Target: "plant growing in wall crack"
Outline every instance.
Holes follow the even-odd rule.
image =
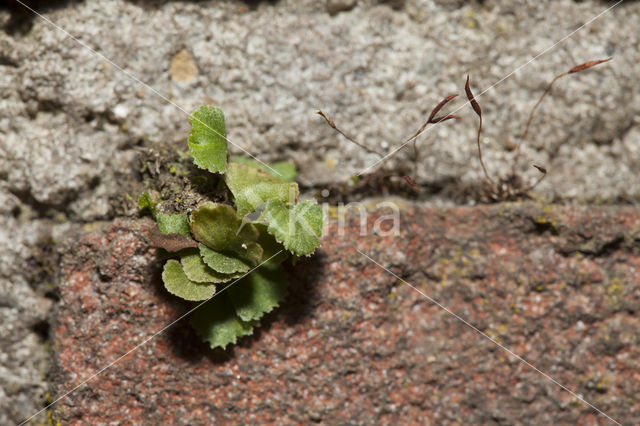
[[[483,119],[482,110],[471,89],[470,80],[468,74],[465,86],[465,93],[470,105],[479,119],[476,141],[479,163],[486,179],[481,184],[475,198],[481,201],[489,202],[512,201],[531,197],[531,191],[547,176],[547,170],[543,165],[531,164],[541,174],[535,182],[529,184],[517,170],[521,153],[521,147],[526,140],[535,114],[545,97],[550,93],[553,86],[557,81],[564,77],[587,70],[598,65],[609,62],[612,58],[593,60],[575,66],[567,71],[557,75],[547,86],[545,90],[532,108],[517,145],[510,172],[503,176],[491,177],[483,160],[481,141],[481,136],[483,128]],[[419,161],[418,138],[425,133],[429,125],[438,125],[445,121],[458,119],[461,117],[451,114],[444,114],[436,117],[440,111],[444,107],[458,95],[454,94],[446,97],[433,108],[428,118],[416,132],[387,154],[377,148],[373,148],[362,143],[351,137],[338,127],[333,120],[321,110],[316,111],[327,123],[333,129],[347,140],[368,152],[376,155],[381,159],[354,177],[353,182],[365,181],[367,177],[372,177],[371,182],[379,188],[385,179],[397,177],[401,174],[394,170],[389,170],[384,163],[411,143],[413,144],[413,177],[404,175],[406,182],[416,190],[420,185],[417,181]],[[376,170],[380,172],[378,179],[374,180],[376,172],[364,174],[370,169],[380,164],[383,165]],[[457,108],[454,112],[461,109]]]
[[[160,249],[161,257],[167,259],[162,275],[163,282],[169,292],[186,300],[195,302],[208,301],[196,309],[191,318],[191,324],[203,340],[208,342],[212,348],[224,348],[230,343],[235,343],[239,337],[250,334],[261,318],[280,304],[287,292],[287,278],[281,263],[291,256],[307,256],[312,254],[319,245],[323,226],[322,210],[315,200],[298,201],[299,189],[295,181],[295,168],[289,163],[277,163],[269,165],[245,158],[228,158],[224,113],[218,108],[201,106],[190,116],[191,129],[188,140],[189,153],[197,167],[220,175],[233,203],[206,201],[200,203],[189,212],[166,214],[159,211],[163,207],[146,192],[138,200],[139,208],[149,208],[159,227],[149,234],[152,243]]]

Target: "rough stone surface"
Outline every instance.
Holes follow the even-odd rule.
[[[353,9],[357,5],[357,0],[327,0],[326,5],[326,10],[330,15],[334,15],[341,12]]]
[[[70,33],[77,42],[48,23],[35,17],[28,32],[0,33],[3,54],[1,83],[0,134],[9,159],[0,170],[11,182],[3,190],[28,193],[39,202],[58,205],[87,220],[102,217],[109,211],[108,196],[118,192],[121,175],[126,175],[133,144],[151,145],[184,140],[188,125],[186,114],[204,102],[222,106],[227,115],[229,138],[236,153],[244,149],[264,160],[295,159],[303,180],[313,184],[342,181],[372,164],[378,159],[339,137],[313,112],[319,108],[330,114],[343,129],[364,143],[389,150],[418,127],[433,106],[447,94],[461,93],[467,72],[485,113],[485,158],[491,173],[508,172],[513,147],[533,104],[553,76],[587,60],[613,56],[613,63],[560,81],[536,118],[520,169],[535,177],[531,162],[543,163],[552,173],[540,189],[547,196],[593,200],[640,197],[637,134],[640,94],[631,84],[640,72],[639,39],[640,3],[625,1],[526,66],[527,62],[612,5],[591,1],[487,1],[482,5],[472,2],[421,0],[402,2],[359,2],[354,9],[330,17],[324,1],[280,1],[273,5],[262,1],[254,9],[241,2],[139,2],[102,0],[86,2],[64,2],[43,10],[47,18]],[[479,177],[474,142],[477,119],[460,98],[453,106],[464,119],[437,126],[421,141],[423,158],[419,181],[425,184],[446,181],[457,185],[475,181]],[[180,65],[181,78],[175,78],[176,56],[188,59]],[[108,58],[112,64],[79,45],[78,40]],[[410,157],[409,149],[394,160],[400,163]],[[118,67],[150,86],[145,88]],[[155,91],[176,105],[166,103]],[[10,19],[8,11],[0,21]]]
[[[241,154],[240,146],[265,161],[294,159],[307,186],[322,188],[328,183],[343,182],[377,159],[340,138],[313,113],[319,107],[332,116],[344,130],[368,144],[388,150],[417,127],[434,104],[447,94],[461,92],[466,73],[471,72],[474,89],[485,113],[485,159],[492,173],[508,171],[514,141],[531,107],[549,79],[578,62],[613,55],[611,64],[560,81],[543,105],[524,151],[526,160],[543,163],[551,172],[539,191],[549,198],[589,201],[638,201],[640,197],[640,93],[632,86],[640,72],[639,34],[640,2],[624,2],[481,96],[481,92],[606,9],[613,2],[589,1],[426,0],[358,1],[355,8],[330,16],[325,1],[244,2],[139,0],[28,0],[28,4],[71,35],[67,35],[14,2],[0,2],[0,219],[4,225],[0,232],[0,424],[11,424],[39,409],[47,398],[47,315],[57,293],[47,285],[58,262],[56,245],[87,223],[112,219],[119,211],[114,201],[138,181],[136,157],[141,149],[185,148],[187,113],[203,102],[221,105],[226,113],[232,150]],[[479,175],[474,144],[476,119],[467,107],[460,122],[437,126],[420,142],[423,162],[419,172],[420,196],[431,202],[450,201],[457,188],[476,182]],[[389,166],[408,163],[409,150],[390,161]],[[110,62],[88,51],[79,42],[104,55]],[[453,108],[464,106],[459,97]],[[154,90],[175,104],[166,103]]]
[[[259,331],[226,353],[208,351],[183,320],[142,346],[55,405],[55,414],[66,424],[149,423],[194,424],[221,423],[260,424],[268,423],[385,424],[608,424],[606,419],[402,282],[409,283],[623,424],[632,424],[640,415],[638,368],[640,340],[637,312],[640,300],[640,211],[629,208],[584,208],[516,204],[487,207],[438,209],[403,207],[398,235],[375,235],[389,229],[388,208],[371,213],[363,233],[357,214],[347,214],[343,232],[333,218],[318,254],[290,270],[290,293],[284,307],[269,316]],[[150,223],[118,220],[103,230],[89,234],[70,246],[64,258],[60,284],[60,299],[52,333],[56,363],[54,386],[59,396],[179,317],[189,308],[163,291],[159,264],[140,231]],[[360,250],[402,279],[398,279],[360,254]]]
[[[55,239],[66,233],[71,227],[67,224],[54,224],[45,220],[33,220],[32,212],[24,211],[16,216],[9,214],[2,216],[0,231],[0,424],[14,424],[38,410],[47,398],[48,385],[45,378],[49,368],[51,354],[48,350],[49,311],[56,298],[52,274],[57,268],[58,255],[54,245]],[[0,208],[10,207],[16,201],[9,198]],[[35,419],[43,423],[43,415]]]

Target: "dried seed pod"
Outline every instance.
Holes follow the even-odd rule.
[[[417,187],[417,184],[408,176],[404,176],[404,177],[408,184],[412,186],[413,187]]]
[[[403,142],[403,146],[407,144],[412,141],[414,141],[414,147],[415,145],[415,141],[419,135],[423,133],[428,125],[429,124],[434,124],[451,119],[455,119],[460,118],[453,115],[449,115],[441,117],[435,118],[434,117],[446,104],[459,94],[455,94],[447,97],[440,102],[432,111],[429,117],[415,133],[410,137]]]
[[[534,169],[535,168],[542,173],[545,174],[547,173],[547,171],[545,167],[534,164],[533,165]]]
[[[534,166],[538,171],[542,173],[535,183],[534,183],[523,190],[522,193],[525,194],[529,193],[531,191],[539,184],[544,180],[547,175],[547,171],[545,167],[533,164],[533,168]]]
[[[479,118],[479,123],[476,141],[477,142],[478,156],[480,164],[482,168],[484,174],[487,180],[491,185],[495,187],[495,183],[491,178],[488,173],[482,157],[482,152],[480,140],[482,129],[483,124],[482,113],[480,106],[476,100],[471,90],[470,85],[470,78],[468,74],[465,86],[465,91],[468,99]]]
[[[461,117],[453,115],[447,115],[445,116],[433,118],[431,119],[430,123],[434,124],[438,123],[451,119],[460,119]]]
[[[585,63],[578,65],[574,67],[566,73],[569,74],[579,72],[597,65],[603,63],[610,61],[613,58],[608,58],[606,59],[589,61]]]
[[[436,123],[442,121],[444,121],[442,117],[439,119],[434,119],[435,115],[450,101],[454,98],[458,96],[458,94],[454,94],[447,97],[440,102],[432,111],[427,122],[430,123]],[[454,116],[449,116],[452,117],[456,117]],[[437,120],[439,121],[434,121]]]
[[[468,74],[465,86],[465,91],[468,99],[477,115],[480,117],[482,116],[482,112],[480,106],[476,100],[470,88],[470,79]]]
[[[320,110],[316,110],[315,113],[321,116],[326,120],[330,127],[336,129],[336,126],[333,120],[327,116],[324,112]]]

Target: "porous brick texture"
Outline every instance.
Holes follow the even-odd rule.
[[[633,424],[640,416],[640,210],[629,207],[545,206],[527,203],[476,207],[434,208],[405,206],[400,212],[400,235],[382,235],[374,220],[390,213],[386,210],[372,211],[363,233],[356,214],[348,214],[344,233],[332,218],[319,252],[290,269],[290,293],[282,307],[267,316],[259,330],[225,352],[208,350],[183,319],[143,345],[53,406],[53,416],[66,424],[284,424],[318,422],[329,424],[611,424],[610,420],[423,296],[429,296],[622,424]],[[161,266],[143,234],[150,221],[117,220],[69,245],[59,281],[61,298],[52,330],[55,364],[54,385],[57,396],[81,382],[185,313],[190,307],[164,291],[160,277]],[[392,272],[388,272],[365,257],[362,252]],[[392,223],[386,219],[382,231]]]

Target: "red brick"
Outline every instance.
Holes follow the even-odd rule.
[[[362,235],[354,214],[343,236],[333,222],[318,254],[290,269],[290,294],[283,307],[267,317],[258,331],[225,353],[211,351],[196,338],[185,319],[135,351],[57,404],[55,411],[65,424],[118,424],[299,423],[373,423],[418,424],[443,423],[608,424],[606,419],[380,268],[356,251],[361,250],[377,261],[624,424],[640,419],[640,318],[640,211],[628,207],[541,207],[530,203],[450,209],[410,208],[402,210],[401,236]],[[101,231],[86,235],[68,248],[60,283],[61,298],[53,331],[56,362],[55,388],[59,396],[186,312],[189,306],[165,292],[160,279],[160,264],[141,233],[148,221],[117,220]]]

